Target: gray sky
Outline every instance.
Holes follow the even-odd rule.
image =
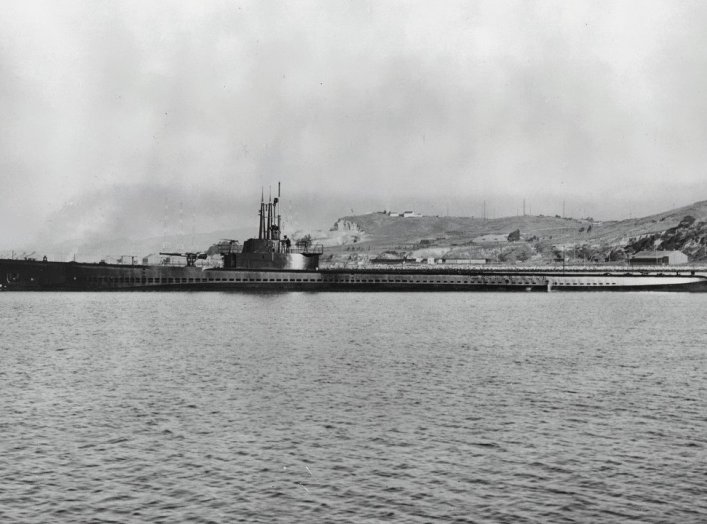
[[[707,31],[707,3],[683,1],[521,1],[399,2],[385,1],[199,2],[4,0],[0,24],[0,248],[41,236],[68,238],[99,234],[160,235],[166,215],[172,230],[182,214],[183,229],[205,231],[252,224],[261,187],[283,181],[293,224],[328,226],[338,216],[387,208],[414,208],[433,214],[480,215],[484,199],[494,216],[515,214],[525,197],[533,213],[559,214],[566,199],[568,214],[612,218],[642,215],[707,198]]]

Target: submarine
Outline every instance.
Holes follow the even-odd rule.
[[[258,235],[241,244],[234,240],[221,241],[216,245],[222,261],[221,267],[199,267],[195,261],[206,258],[206,253],[160,253],[164,255],[181,255],[187,261],[184,266],[72,262],[28,259],[0,259],[0,291],[286,291],[611,291],[707,291],[707,276],[687,270],[636,271],[632,270],[577,270],[502,268],[446,268],[442,267],[410,268],[322,268],[319,263],[324,250],[320,244],[294,243],[282,232],[280,185],[276,197],[265,202],[261,193]]]

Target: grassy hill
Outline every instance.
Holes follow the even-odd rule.
[[[550,263],[563,256],[572,263],[593,260],[623,261],[637,251],[649,249],[681,250],[696,262],[707,260],[707,200],[647,217],[616,221],[597,221],[590,218],[565,218],[557,216],[513,216],[487,220],[467,217],[431,216],[405,218],[376,213],[341,217],[328,231],[312,232],[305,231],[289,232],[295,240],[310,232],[316,241],[325,245],[325,261],[333,263],[352,263],[365,262],[386,253],[415,258],[481,258],[504,262]],[[253,235],[252,228],[240,230],[219,231],[179,237],[135,239],[112,238],[98,239],[88,242],[71,242],[27,248],[26,254],[36,250],[36,256],[48,255],[53,260],[68,260],[78,253],[78,260],[97,260],[108,255],[115,256],[130,254],[142,256],[159,251],[165,242],[168,250],[185,249],[205,250],[220,238],[234,238],[242,241]],[[514,242],[508,240],[509,235],[518,230],[519,239]]]
[[[554,216],[517,216],[486,220],[478,218],[429,216],[416,218],[391,217],[383,213],[341,217],[329,231],[316,239],[327,246],[327,252],[333,254],[332,261],[353,261],[370,258],[385,252],[412,257],[483,258],[502,261],[521,261],[548,262],[564,255],[571,260],[605,260],[620,261],[642,249],[680,249],[696,261],[707,259],[707,200],[673,210],[641,218],[616,221],[596,221],[590,218],[577,219]],[[509,242],[508,235],[518,230],[521,238],[516,242]]]

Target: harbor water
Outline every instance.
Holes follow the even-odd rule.
[[[649,293],[0,293],[0,523],[88,522],[283,523],[466,522],[707,522],[707,332],[703,323],[707,294]]]

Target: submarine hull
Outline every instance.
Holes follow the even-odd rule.
[[[0,259],[0,291],[148,291],[191,290],[207,291],[240,290],[305,291],[592,291],[707,291],[707,278],[701,275],[687,274],[677,271],[669,275],[662,273],[640,274],[618,271],[610,273],[497,270],[411,269],[278,269],[212,268],[136,265],[123,265]]]

